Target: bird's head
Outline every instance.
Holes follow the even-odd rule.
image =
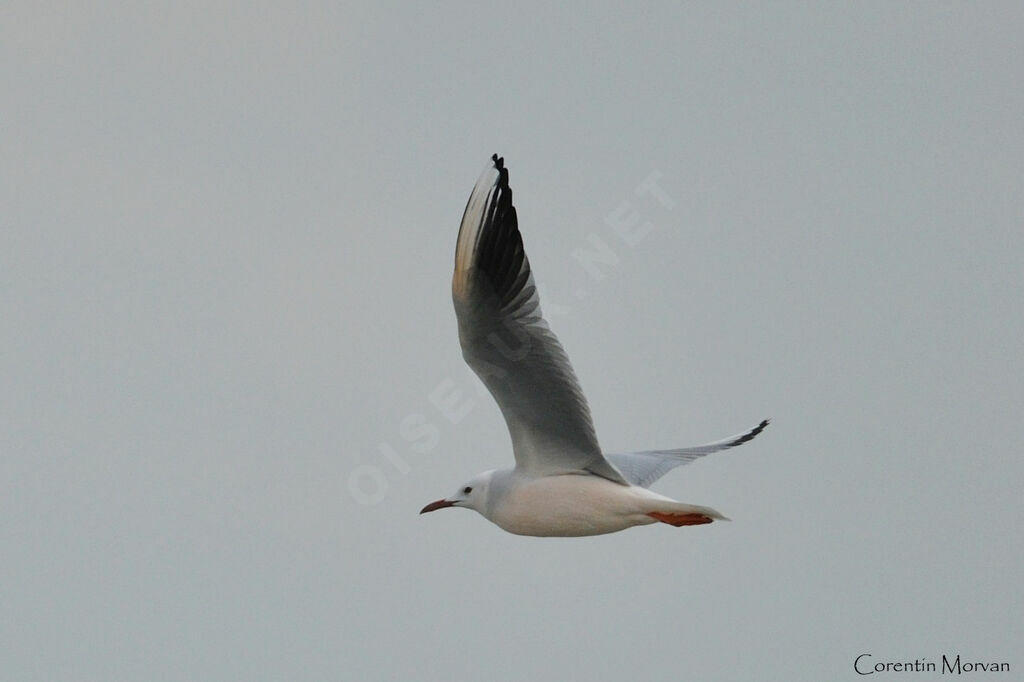
[[[460,486],[453,494],[446,498],[438,500],[427,505],[421,510],[420,514],[430,512],[449,507],[466,507],[480,512],[484,509],[489,489],[489,485],[493,476],[493,470],[478,475]]]

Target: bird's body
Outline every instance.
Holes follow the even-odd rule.
[[[667,471],[704,455],[747,442],[767,427],[767,419],[749,432],[697,447],[605,455],[599,449],[588,406],[564,351],[541,314],[539,299],[520,235],[504,162],[495,155],[472,191],[461,224],[456,249],[452,290],[464,358],[495,397],[509,427],[516,467],[485,472],[473,478],[451,496],[427,505],[420,513],[456,506],[469,507],[508,532],[533,536],[583,536],[615,532],[633,526],[661,522],[676,526],[701,525],[726,518],[711,508],[680,503],[646,489]]]
[[[485,494],[494,496],[494,502],[478,510],[486,518],[510,533],[533,536],[585,536],[616,532],[632,526],[650,524],[658,521],[651,513],[673,514],[680,516],[689,514],[724,519],[719,513],[709,508],[683,504],[638,486],[620,484],[598,476],[586,474],[567,474],[533,477],[513,469],[493,471]]]

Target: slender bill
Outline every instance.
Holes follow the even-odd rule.
[[[431,503],[425,506],[420,512],[420,514],[435,511],[439,509],[450,507],[454,506],[454,502],[443,499]]]

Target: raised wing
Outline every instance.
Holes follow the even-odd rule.
[[[456,247],[452,290],[464,358],[491,392],[504,416],[511,437],[517,468],[532,474],[545,475],[586,471],[626,485],[624,478],[601,454],[585,399],[564,350],[542,316],[538,295],[519,231],[504,161],[495,154],[472,190],[462,221]]]
[[[740,445],[749,441],[762,432],[770,422],[766,419],[753,429],[748,432],[710,443],[693,447],[668,450],[658,450],[606,455],[607,459],[614,464],[628,481],[635,485],[647,488],[670,470],[693,461],[708,454]]]

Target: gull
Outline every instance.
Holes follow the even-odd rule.
[[[604,534],[658,522],[678,527],[729,520],[713,508],[679,502],[649,490],[649,486],[674,468],[704,456],[749,442],[768,426],[768,419],[745,433],[695,447],[606,454],[599,448],[588,405],[564,350],[542,315],[537,290],[523,245],[504,160],[495,154],[475,185],[466,206],[457,239],[452,290],[463,357],[493,395],[504,417],[511,437],[515,467],[483,472],[459,487],[454,494],[426,505],[420,514],[453,507],[471,508],[509,533],[530,536],[584,536]]]

